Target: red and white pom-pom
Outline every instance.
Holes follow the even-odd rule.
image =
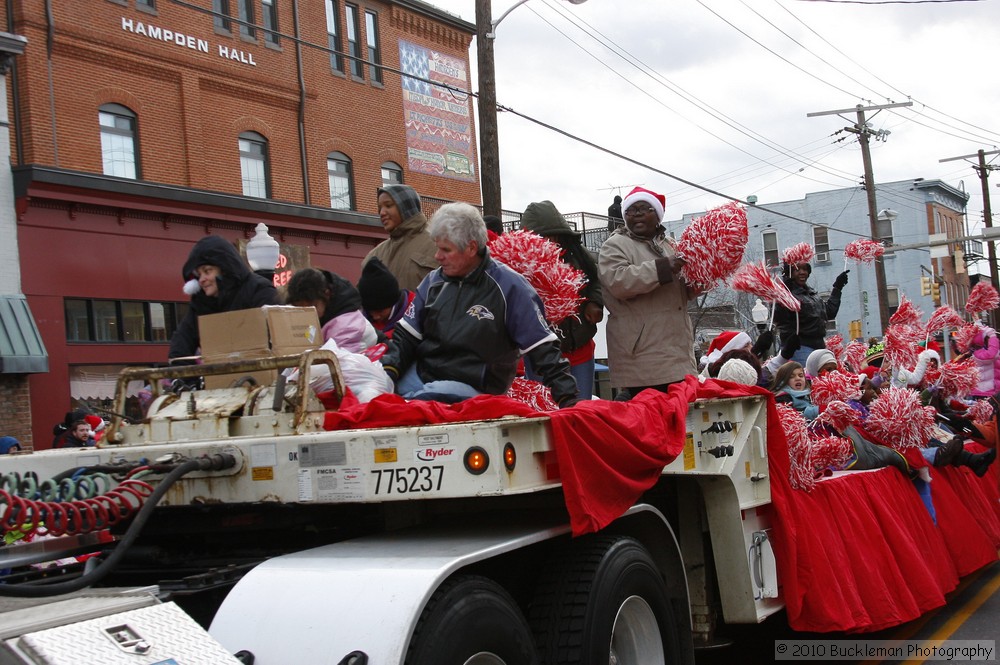
[[[974,322],[963,325],[955,331],[953,339],[958,350],[962,353],[967,353],[971,348],[976,337],[982,328],[980,322]]]
[[[994,418],[994,408],[988,400],[976,400],[973,404],[969,406],[965,413],[966,417],[975,423],[988,423]]]
[[[816,481],[811,461],[811,442],[807,428],[806,422],[801,413],[786,404],[778,404],[776,407],[779,421],[786,436],[789,461],[789,477],[790,485],[795,489],[808,491],[812,489]]]
[[[859,263],[872,263],[884,254],[885,250],[885,246],[882,242],[869,239],[859,239],[851,242],[846,245],[844,251],[844,255],[846,259],[851,259]]]
[[[552,399],[550,389],[541,383],[521,377],[516,377],[506,396],[530,406],[538,411],[544,412],[556,410],[558,407]]]
[[[918,353],[916,349],[916,344],[924,339],[922,330],[906,325],[890,325],[885,337],[885,344],[884,357],[885,361],[895,368],[910,369],[916,365],[918,358]]]
[[[742,261],[748,241],[748,231],[746,210],[734,202],[710,210],[704,215],[695,219],[685,228],[677,242],[677,254],[686,261],[681,273],[687,284],[697,289],[708,290],[734,273]]]
[[[993,310],[1000,306],[1000,295],[992,285],[986,282],[980,281],[971,291],[965,306],[966,311],[976,314]]]
[[[730,286],[735,290],[750,293],[768,301],[776,301],[787,309],[799,312],[802,302],[793,296],[783,281],[774,276],[763,261],[740,266],[730,280]]]
[[[955,309],[948,305],[943,305],[935,309],[928,321],[925,327],[926,334],[930,335],[948,328],[959,328],[966,324],[965,320],[962,317]]]
[[[974,360],[970,358],[948,361],[940,366],[940,376],[938,380],[942,390],[947,397],[961,399],[977,388],[979,381],[979,372]]]
[[[865,343],[858,341],[851,341],[844,350],[844,358],[843,363],[851,370],[859,373],[865,365],[865,356],[868,347]]]
[[[546,319],[552,324],[557,326],[569,317],[576,317],[583,299],[580,295],[580,291],[587,281],[584,273],[564,262],[560,262],[544,273],[538,274],[532,284],[544,303]]]
[[[840,471],[854,454],[854,445],[849,439],[837,436],[825,436],[812,439],[811,452],[811,462],[813,467],[818,473],[828,468]]]
[[[781,259],[784,264],[797,265],[803,263],[809,263],[815,256],[815,248],[807,243],[803,242],[786,249],[782,254]]]
[[[546,319],[553,325],[557,326],[570,316],[576,316],[583,299],[580,295],[580,290],[587,280],[583,272],[570,266],[561,258],[564,252],[560,246],[530,231],[519,230],[500,235],[488,244],[491,256],[496,260],[505,264],[525,277],[538,293],[544,303]]]
[[[914,305],[904,294],[901,298],[899,306],[896,312],[891,316],[889,321],[890,325],[899,325],[910,326],[916,328],[923,329],[921,310]]]
[[[921,403],[919,395],[916,391],[905,388],[890,387],[882,392],[869,406],[869,415],[865,423],[866,427],[883,443],[896,448],[924,447],[933,434],[936,410],[932,407],[924,407]]]
[[[857,376],[840,370],[825,372],[822,376],[813,378],[811,382],[811,398],[814,404],[822,408],[834,401],[845,401],[859,398],[861,394]]]
[[[839,362],[844,352],[844,341],[842,335],[838,333],[836,333],[825,339],[824,342],[826,349],[832,352],[834,356]]]
[[[860,424],[861,416],[860,412],[853,408],[844,401],[836,400],[828,403],[825,408],[813,422],[815,424],[824,424],[828,425],[839,432],[844,430],[848,426]]]

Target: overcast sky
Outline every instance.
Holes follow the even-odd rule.
[[[855,122],[855,113],[807,118],[808,113],[913,100],[913,107],[869,113],[873,130],[889,130],[888,139],[871,143],[876,183],[915,178],[940,179],[973,194],[967,210],[974,229],[982,225],[981,183],[971,165],[963,161],[939,163],[940,159],[1000,149],[1000,90],[993,54],[1000,41],[1000,0],[880,4],[800,0],[590,0],[578,6],[561,0],[533,0],[516,9],[498,26],[495,51],[498,103],[645,164],[640,166],[576,142],[507,112],[499,115],[503,208],[521,211],[532,200],[551,199],[564,212],[605,212],[614,194],[638,184],[666,194],[668,220],[716,206],[725,200],[670,178],[661,171],[739,198],[756,195],[760,204],[799,199],[807,193],[855,186],[860,180],[864,165],[855,135],[838,131]],[[432,4],[474,23],[475,0],[431,0]],[[1000,171],[990,178],[994,208],[1000,208]],[[493,17],[499,17],[515,1],[493,0]],[[478,91],[473,41],[471,88]]]

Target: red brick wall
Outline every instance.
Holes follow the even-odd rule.
[[[28,376],[17,374],[0,374],[0,422],[4,423],[0,431],[0,436],[12,436],[20,442],[22,449],[26,449],[31,446],[33,441],[30,414],[30,396]]]
[[[240,37],[235,23],[232,36],[215,32],[210,15],[163,0],[154,13],[138,10],[131,1],[85,0],[52,3],[54,30],[51,65],[54,100],[50,100],[44,0],[5,0],[14,3],[14,32],[28,37],[28,48],[17,62],[24,152],[19,162],[101,173],[102,169],[97,109],[103,103],[120,103],[138,115],[143,180],[241,194],[237,136],[242,131],[257,131],[269,140],[273,199],[305,204],[298,126],[299,90],[294,41],[282,38],[279,50],[265,46],[261,30],[254,43]],[[303,73],[306,94],[304,127],[312,205],[329,206],[326,155],[335,150],[351,157],[358,211],[376,213],[375,190],[381,183],[380,164],[391,159],[404,167],[404,180],[424,195],[479,203],[479,184],[407,171],[406,140],[399,75],[383,69],[383,84],[362,81],[331,71],[329,53],[303,45]],[[366,8],[378,13],[382,64],[398,70],[400,38],[465,60],[467,72],[470,34],[388,3],[359,1],[362,39]],[[299,0],[302,40],[325,47],[327,43],[324,1]],[[208,43],[208,54],[123,30],[122,19],[179,32]],[[277,0],[279,31],[289,34],[293,31],[292,2]],[[220,45],[252,57],[256,66],[229,60],[218,55]],[[339,0],[342,33],[346,35],[343,0]]]

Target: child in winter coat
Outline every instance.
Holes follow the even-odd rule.
[[[970,392],[971,397],[989,397],[996,393],[996,378],[1000,373],[1000,343],[994,330],[986,326],[981,326],[971,345],[970,350],[979,374],[980,379],[976,389]]]
[[[811,389],[806,378],[804,368],[797,362],[791,361],[781,365],[775,374],[770,389],[775,395],[776,403],[787,403],[800,412],[807,421],[814,420],[819,413],[819,408],[811,402]]]

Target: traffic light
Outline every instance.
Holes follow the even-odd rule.
[[[931,295],[933,299],[935,305],[938,306],[941,304],[940,289],[940,283],[935,280],[931,282]]]
[[[852,320],[849,324],[849,335],[851,340],[857,340],[861,339],[862,335],[862,324],[861,320]]]
[[[921,295],[926,296],[931,295],[932,289],[932,280],[930,277],[921,275]]]

